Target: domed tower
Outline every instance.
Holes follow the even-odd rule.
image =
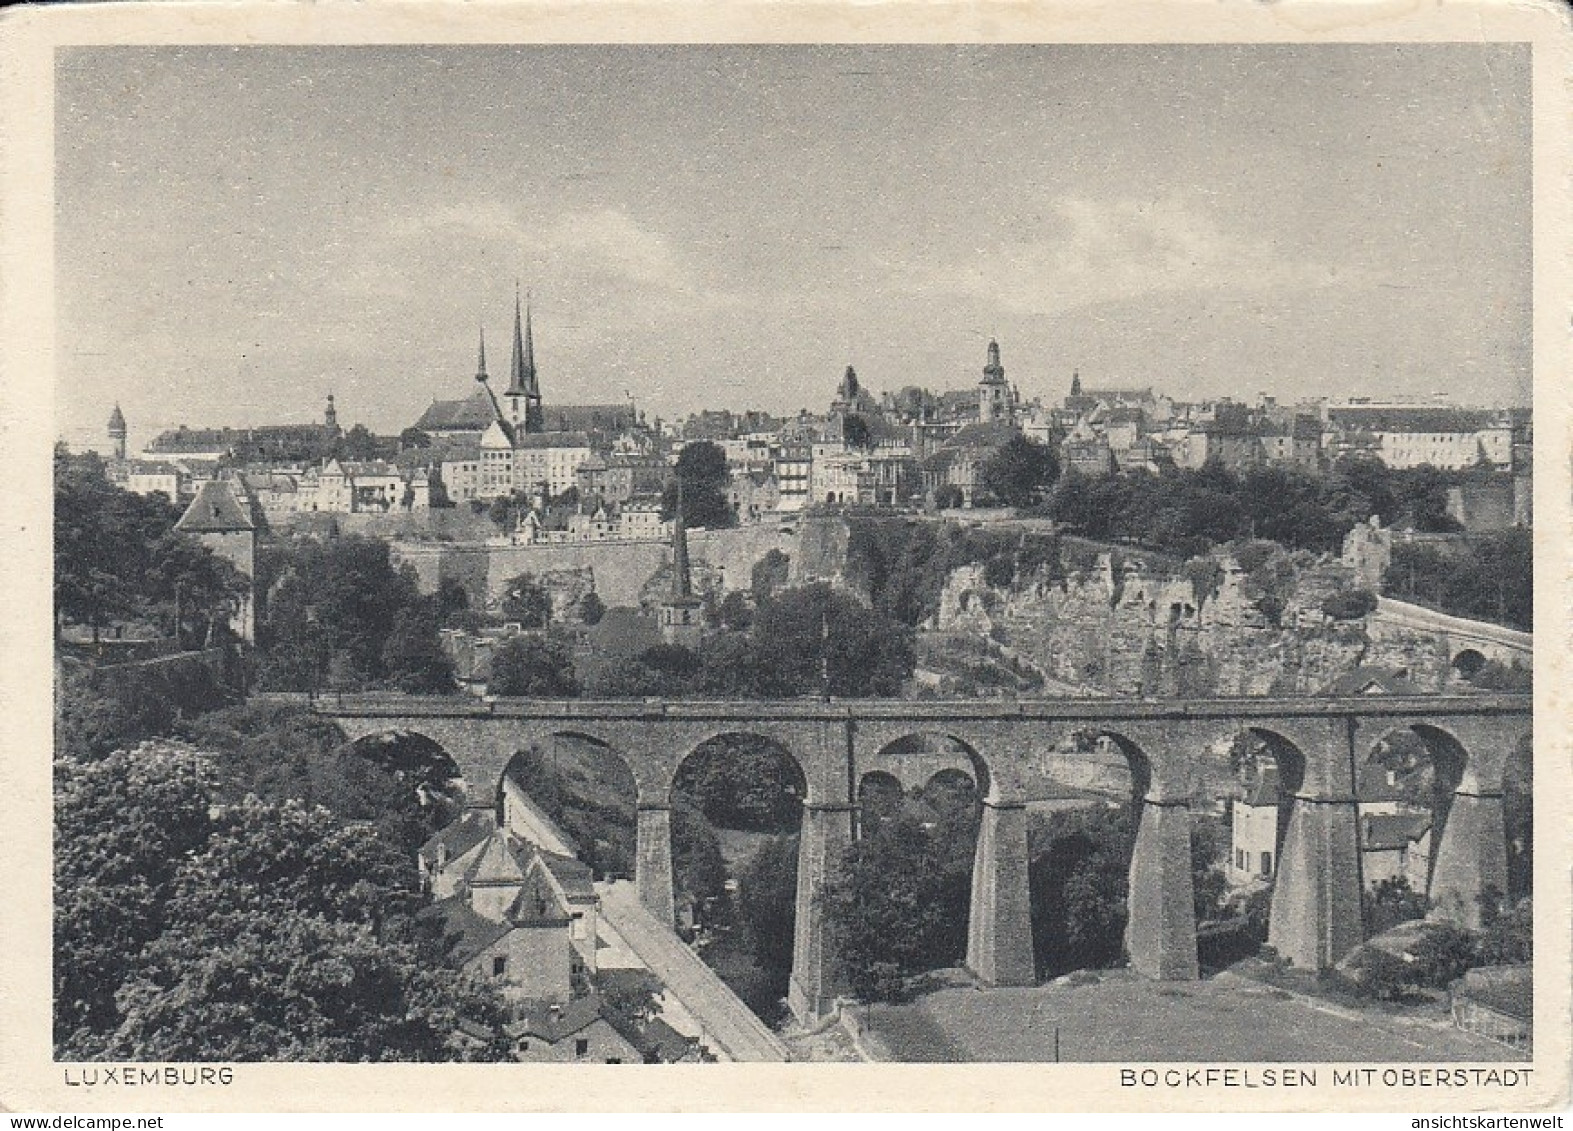
[[[334,394],[327,394],[323,428],[329,436],[334,437],[338,436],[340,431],[337,418]]]
[[[127,457],[127,443],[128,431],[125,419],[120,407],[117,402],[109,419],[107,430],[113,452],[113,459],[123,462]]]
[[[987,360],[979,386],[979,419],[983,424],[998,421],[1011,421],[1014,414],[1014,400],[1010,386],[1006,382],[997,341],[990,339],[987,350]]]

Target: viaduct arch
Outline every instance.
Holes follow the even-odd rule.
[[[1465,923],[1477,922],[1480,895],[1507,887],[1501,781],[1509,750],[1531,727],[1530,696],[1506,693],[1459,696],[1374,696],[1284,699],[933,701],[856,700],[710,701],[472,700],[376,694],[317,698],[312,709],[337,723],[351,741],[390,730],[418,733],[447,750],[476,796],[490,796],[516,751],[560,737],[582,738],[610,750],[629,767],[638,793],[636,881],[641,900],[657,915],[672,921],[671,788],[681,761],[712,738],[743,731],[779,743],[797,760],[805,779],[790,1006],[803,1019],[827,1010],[835,993],[818,894],[855,830],[859,783],[867,773],[885,773],[905,784],[934,763],[908,753],[917,735],[949,739],[950,763],[970,767],[983,804],[973,877],[966,964],[987,985],[1029,985],[1035,980],[1028,882],[1027,806],[1051,781],[1050,762],[1080,734],[1104,736],[1125,754],[1141,808],[1130,873],[1126,945],[1132,967],[1150,978],[1182,980],[1198,977],[1190,855],[1191,811],[1207,778],[1210,751],[1244,729],[1265,736],[1285,760],[1290,801],[1271,913],[1269,942],[1290,962],[1313,969],[1329,968],[1363,940],[1356,784],[1360,762],[1382,736],[1405,727],[1457,754],[1456,783],[1434,854],[1431,893],[1442,914]]]

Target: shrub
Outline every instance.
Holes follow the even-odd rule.
[[[1451,924],[1437,923],[1427,926],[1416,943],[1409,948],[1411,978],[1416,984],[1429,988],[1444,989],[1474,964],[1476,947],[1475,939],[1472,933]]]
[[[1368,615],[1376,609],[1378,601],[1376,596],[1368,590],[1358,588],[1341,591],[1330,595],[1321,602],[1321,611],[1335,621],[1348,621],[1360,619]]]
[[[1381,1001],[1396,1001],[1408,996],[1413,986],[1413,975],[1411,964],[1380,947],[1368,946],[1350,963],[1350,971],[1354,976],[1357,992],[1366,997]]]

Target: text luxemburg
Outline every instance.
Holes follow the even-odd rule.
[[[199,1086],[228,1086],[234,1082],[234,1069],[230,1066],[200,1065],[173,1065],[159,1066],[125,1064],[94,1066],[68,1066],[64,1068],[64,1081],[67,1087],[132,1087],[151,1086],[174,1087]]]

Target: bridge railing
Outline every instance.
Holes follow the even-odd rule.
[[[1253,697],[1125,700],[1108,698],[987,700],[800,699],[767,700],[547,699],[499,697],[429,696],[372,692],[318,694],[309,700],[317,713],[393,717],[663,719],[750,718],[847,720],[876,718],[978,720],[1034,719],[1069,720],[1227,718],[1309,718],[1357,715],[1369,717],[1431,715],[1520,715],[1532,712],[1532,699],[1527,693],[1497,692],[1461,695],[1385,695],[1277,698]]]

